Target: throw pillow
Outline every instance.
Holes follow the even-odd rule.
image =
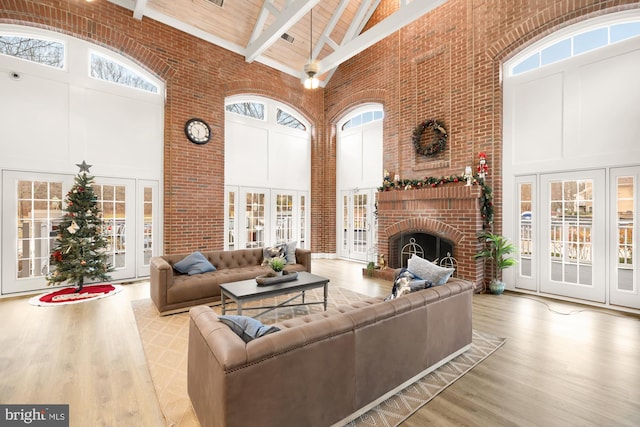
[[[218,320],[230,327],[232,331],[238,335],[246,344],[252,340],[280,330],[278,327],[265,325],[253,318],[244,316],[232,315],[223,315],[218,317]]]
[[[263,248],[263,259],[262,266],[268,266],[271,259],[280,257],[285,258],[286,254],[285,251],[286,247],[285,244],[279,244],[277,245]]]
[[[196,251],[174,264],[174,269],[179,272],[183,274],[191,275],[204,273],[216,271],[216,269],[207,259],[202,253]]]
[[[295,254],[296,247],[297,245],[297,241],[294,241],[286,243],[285,249],[285,253],[287,264],[296,264],[297,262]]]
[[[385,298],[385,302],[391,300],[403,295],[419,290],[428,288],[432,285],[429,281],[418,278],[408,270],[403,268],[398,274],[395,279],[391,294]]]
[[[454,272],[454,268],[449,268],[441,267],[433,263],[414,254],[408,261],[407,268],[411,273],[420,278],[432,282],[434,286],[437,286],[445,284]]]

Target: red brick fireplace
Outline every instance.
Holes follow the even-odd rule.
[[[457,276],[474,282],[477,288],[481,288],[483,276],[482,262],[475,260],[473,256],[479,249],[477,234],[482,230],[483,222],[480,211],[481,186],[468,186],[461,183],[429,188],[402,190],[392,190],[377,193],[378,209],[378,253],[384,254],[389,266],[395,266],[401,261],[394,258],[400,257],[398,240],[407,241],[408,236],[414,233],[430,235],[431,240],[441,242],[448,250],[450,244],[453,248],[452,256],[457,260],[458,265]],[[433,249],[425,249],[425,257],[429,259],[428,253],[433,253]],[[390,259],[390,254],[394,259]]]

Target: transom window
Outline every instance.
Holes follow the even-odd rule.
[[[278,108],[277,111],[277,124],[288,127],[305,131],[306,127],[302,122],[292,115]]]
[[[143,76],[137,72],[113,59],[95,52],[90,52],[90,75],[94,78],[154,93],[158,93],[158,87]]]
[[[510,70],[511,75],[516,75],[537,69],[541,67],[561,61],[577,55],[610,45],[631,38],[640,36],[640,20],[593,27],[575,34],[565,37],[550,44],[546,44],[532,53],[530,52],[522,59],[514,64]]]
[[[17,36],[13,35],[0,35],[0,54],[11,56],[25,60],[61,69],[64,68],[65,50],[65,45],[61,42],[41,38]]]
[[[261,120],[265,120],[265,105],[261,103],[255,102],[240,102],[226,105],[225,109],[229,112],[253,118]]]
[[[367,111],[357,115],[353,117],[349,120],[343,124],[342,129],[343,130],[363,125],[374,121],[378,121],[383,119],[384,115],[382,110],[376,110],[372,111]]]

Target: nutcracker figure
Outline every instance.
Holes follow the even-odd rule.
[[[477,168],[478,176],[478,177],[484,179],[488,173],[489,172],[489,168],[487,164],[486,154],[484,152],[480,152],[479,155],[479,163]]]

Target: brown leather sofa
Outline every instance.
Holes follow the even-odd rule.
[[[472,282],[453,278],[444,285],[419,291],[387,301],[379,297],[276,324],[281,330],[246,343],[221,321],[210,307],[195,307],[190,310],[190,326],[188,350],[188,391],[193,407],[202,427],[287,426],[328,426],[349,421],[377,404],[436,367],[468,349],[472,339]]]
[[[208,261],[216,267],[216,271],[192,275],[178,273],[172,266],[189,254],[166,255],[150,258],[150,294],[152,299],[161,315],[169,314],[185,310],[196,305],[209,304],[219,301],[221,297],[220,284],[236,281],[255,278],[271,271],[270,266],[262,266],[263,256],[263,248],[202,252]],[[285,271],[304,271],[311,272],[311,251],[307,249],[295,248],[296,264],[289,264],[285,265]]]

